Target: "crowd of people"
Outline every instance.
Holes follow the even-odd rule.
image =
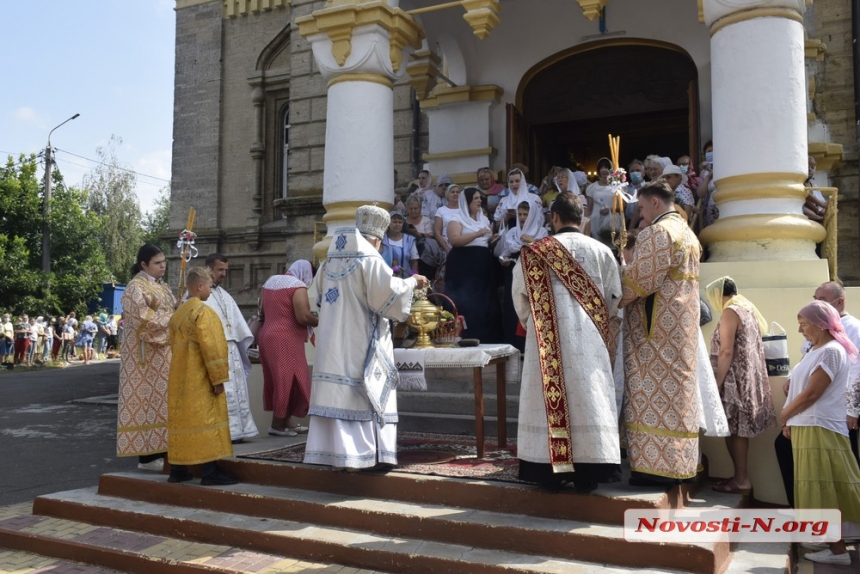
[[[416,292],[435,282],[456,304],[468,324],[462,336],[495,343],[516,332],[523,355],[517,450],[520,478],[555,491],[570,485],[580,493],[620,479],[621,456],[629,460],[631,485],[662,487],[694,479],[701,470],[700,435],[724,437],[734,473],[713,487],[720,492],[748,494],[753,488],[748,459],[750,443],[769,429],[783,429],[775,445],[789,502],[797,508],[837,508],[843,513],[843,539],[806,557],[820,562],[846,564],[845,540],[860,536],[860,466],[856,436],[860,411],[860,369],[857,365],[860,322],[844,312],[844,289],[834,281],[821,286],[798,314],[799,330],[809,342],[785,389],[787,403],[780,413],[773,406],[762,341],[768,323],[731,277],[721,277],[700,291],[698,279],[702,248],[688,219],[707,210],[678,203],[678,185],[690,172],[649,159],[640,166],[652,181],[631,177],[623,197],[637,200],[617,209],[618,186],[610,160],[599,161],[600,178],[581,191],[581,176],[560,168],[553,172],[551,192],[533,189],[522,166],[513,168],[503,189],[486,169],[477,172],[478,185],[461,188],[446,178],[436,187],[426,172],[418,181],[425,187],[406,198],[403,211],[364,206],[357,209],[355,226],[337,229],[319,271],[302,259],[264,283],[260,300],[259,356],[263,366],[265,409],[272,412],[270,436],[308,434],[304,462],[350,471],[387,469],[397,464],[397,372],[393,361],[392,322],[405,322]],[[230,443],[258,433],[247,420],[247,350],[254,338],[228,294],[219,285],[227,271],[227,259],[217,253],[189,275],[188,300],[180,306],[163,282],[164,256],[157,247],[144,246],[122,304],[133,333],[124,339],[118,429],[118,454],[139,456],[142,469],[161,469],[165,453],[171,458],[171,483],[192,479],[187,465],[204,463],[202,484],[231,484],[237,480],[214,462],[231,453]],[[606,218],[614,229],[613,207],[629,218],[635,239],[619,250],[605,235]],[[708,346],[700,326],[713,313],[719,321]],[[317,348],[312,374],[305,359],[304,345],[310,339]],[[198,400],[206,408],[182,409]],[[706,173],[697,189],[711,184]],[[297,420],[309,416],[307,428]]]
[[[4,313],[0,322],[2,333],[0,340],[0,362],[6,369],[13,369],[16,365],[27,367],[52,364],[59,366],[67,365],[71,360],[80,360],[85,365],[94,360],[107,358],[109,352],[117,351],[122,331],[122,319],[103,312],[95,315],[86,315],[83,321],[78,321],[73,310],[67,316],[53,317],[29,317],[26,313],[19,316],[13,321],[12,314]]]

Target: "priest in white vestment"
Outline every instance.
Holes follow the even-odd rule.
[[[256,437],[259,433],[254,421],[250,405],[247,377],[251,371],[251,365],[248,355],[248,349],[253,344],[254,338],[238,306],[232,297],[221,285],[229,268],[228,260],[223,254],[213,253],[206,258],[206,265],[213,274],[214,284],[210,296],[205,302],[221,319],[228,345],[229,368],[230,378],[224,385],[230,426],[231,441],[236,443],[248,438]]]
[[[396,401],[397,374],[388,319],[405,322],[411,309],[413,290],[425,288],[429,282],[419,274],[406,279],[397,278],[378,252],[390,219],[387,212],[375,206],[362,206],[356,212],[356,228],[335,229],[327,258],[314,279],[309,295],[311,306],[319,309],[319,324],[316,330],[316,349],[311,388],[309,433],[304,458],[305,463],[331,466],[335,469],[358,470],[396,465],[396,431],[398,419]]]
[[[610,249],[598,241],[581,233],[582,205],[572,193],[560,193],[550,209],[555,235],[525,247],[513,272],[512,297],[517,314],[527,333],[519,403],[517,452],[520,460],[520,478],[554,490],[571,481],[578,492],[588,492],[597,488],[599,482],[612,482],[620,479],[620,456],[618,415],[612,360],[617,342],[617,330],[610,329],[622,291],[618,266]]]

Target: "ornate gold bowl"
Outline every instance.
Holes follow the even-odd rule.
[[[413,302],[409,317],[406,323],[412,330],[418,334],[415,348],[427,348],[434,347],[428,334],[437,328],[441,315],[441,309],[423,298]]]

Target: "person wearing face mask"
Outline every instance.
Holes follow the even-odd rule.
[[[702,226],[703,228],[717,220],[719,216],[719,212],[713,198],[713,195],[716,189],[713,179],[713,143],[710,139],[703,147],[703,151],[705,159],[705,163],[700,182],[697,191],[697,196],[704,207],[704,212],[702,218]]]
[[[687,185],[691,190],[696,190],[701,178],[698,176],[692,163],[689,155],[684,155],[677,158],[676,164],[684,175],[686,175],[688,180]]]
[[[628,166],[627,170],[628,182],[625,187],[625,191],[629,196],[635,200],[638,195],[638,191],[645,185],[644,172],[644,163],[638,159],[634,159]],[[641,215],[639,212],[638,202],[634,201],[627,204],[625,210],[625,216],[627,220],[628,228],[635,229],[641,219]]]

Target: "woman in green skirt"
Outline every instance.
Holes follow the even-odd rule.
[[[807,559],[820,563],[851,565],[851,560],[844,543],[844,538],[860,535],[860,474],[850,449],[847,420],[846,393],[850,364],[857,359],[858,351],[846,336],[837,311],[829,303],[814,301],[801,309],[798,315],[799,331],[813,346],[791,372],[788,398],[780,418],[784,436],[791,439],[794,464],[795,508],[838,509],[842,514],[842,540],[829,545],[828,549],[806,555]]]

